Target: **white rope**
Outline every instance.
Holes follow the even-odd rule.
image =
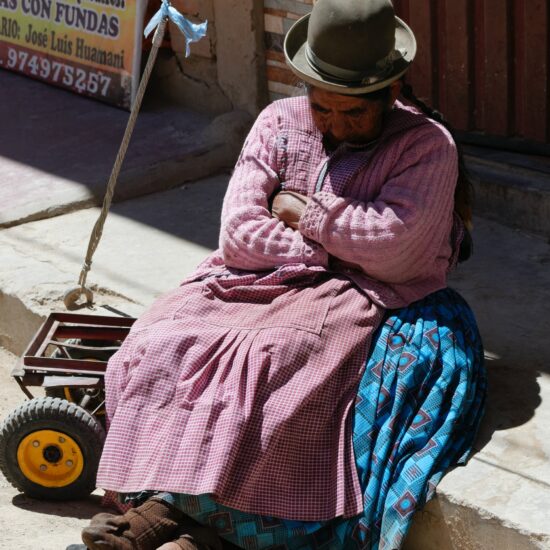
[[[163,17],[155,31],[152,43],[152,48],[139,86],[122,141],[109,179],[101,211],[92,231],[83,265],[78,282],[78,287],[70,290],[65,294],[64,301],[67,310],[74,310],[93,306],[93,292],[86,287],[87,275],[91,268],[93,257],[101,239],[105,222],[110,209],[119,174],[132,136],[147,85],[149,81],[165,32],[168,18]],[[86,302],[78,302],[82,296],[86,298]]]

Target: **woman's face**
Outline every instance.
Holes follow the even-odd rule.
[[[384,112],[392,105],[395,100],[394,93],[396,93],[392,84],[391,97],[387,102],[370,100],[349,95],[338,94],[315,87],[311,87],[308,94],[315,124],[332,146],[336,146],[343,142],[359,144],[369,142],[377,138],[381,132]]]

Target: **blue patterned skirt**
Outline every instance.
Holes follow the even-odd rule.
[[[443,289],[401,310],[389,311],[375,337],[355,403],[353,441],[359,477],[364,496],[364,509],[362,515],[351,518],[339,518],[326,522],[300,522],[244,513],[216,503],[209,495],[196,496],[165,493],[161,495],[199,523],[213,527],[222,538],[244,549],[334,550],[343,549],[391,550],[400,548],[410,527],[414,512],[419,509],[433,496],[437,484],[448,469],[467,462],[483,411],[486,391],[486,376],[483,364],[483,350],[475,319],[467,303],[452,289]]]

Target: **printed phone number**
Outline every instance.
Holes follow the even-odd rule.
[[[26,52],[8,48],[7,68],[19,70],[21,72],[29,72],[31,75],[76,89],[80,93],[99,94],[102,96],[107,96],[112,78],[99,73],[85,70],[81,68],[76,68],[72,66],[35,55],[30,55]]]

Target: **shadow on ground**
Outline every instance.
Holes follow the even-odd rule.
[[[499,364],[492,364],[487,361],[488,385],[488,392],[485,415],[481,424],[475,447],[477,451],[483,449],[491,440],[495,432],[509,430],[523,425],[530,421],[534,416],[536,409],[541,405],[540,386],[537,380],[539,372],[534,371],[520,370]]]
[[[545,348],[550,326],[548,307],[550,300],[550,271],[547,266],[550,256],[550,244],[544,240],[503,226],[494,222],[478,218],[476,222],[475,237],[476,247],[474,257],[451,276],[451,285],[467,299],[475,313],[484,345],[489,384],[486,411],[475,447],[482,454],[473,458],[490,462],[495,467],[509,470],[526,479],[536,479],[538,483],[550,483],[547,457],[550,450],[546,442],[546,413],[543,402],[548,392],[550,365],[546,358]]]
[[[4,172],[0,185],[4,208],[0,204],[0,228],[61,214],[101,203],[129,117],[128,112],[26,78],[0,69],[0,117],[3,135],[0,141],[0,171]],[[160,102],[154,97],[146,96],[119,176],[114,196],[115,202],[160,191],[230,169],[234,163],[251,122],[250,115],[241,111],[231,111],[216,117],[190,110],[169,102]]]
[[[97,197],[103,197],[102,188],[106,183],[119,148],[129,116],[127,111],[0,69],[0,114],[4,139],[0,140],[0,156],[51,174],[59,178],[88,186]],[[161,108],[151,98],[146,95],[128,153],[128,162],[138,162],[141,156],[153,153],[160,156],[165,151],[169,153],[172,145],[168,139],[170,130],[175,141],[204,127],[209,121],[208,117],[195,112],[168,106]],[[156,142],[168,120],[171,128],[164,128],[165,148],[159,148]]]
[[[44,501],[32,499],[22,494],[18,494],[11,500],[14,507],[30,512],[58,517],[63,517],[81,519],[90,519],[96,514],[105,510],[101,505],[101,497],[98,495],[92,495],[86,499],[76,501],[60,502]]]

